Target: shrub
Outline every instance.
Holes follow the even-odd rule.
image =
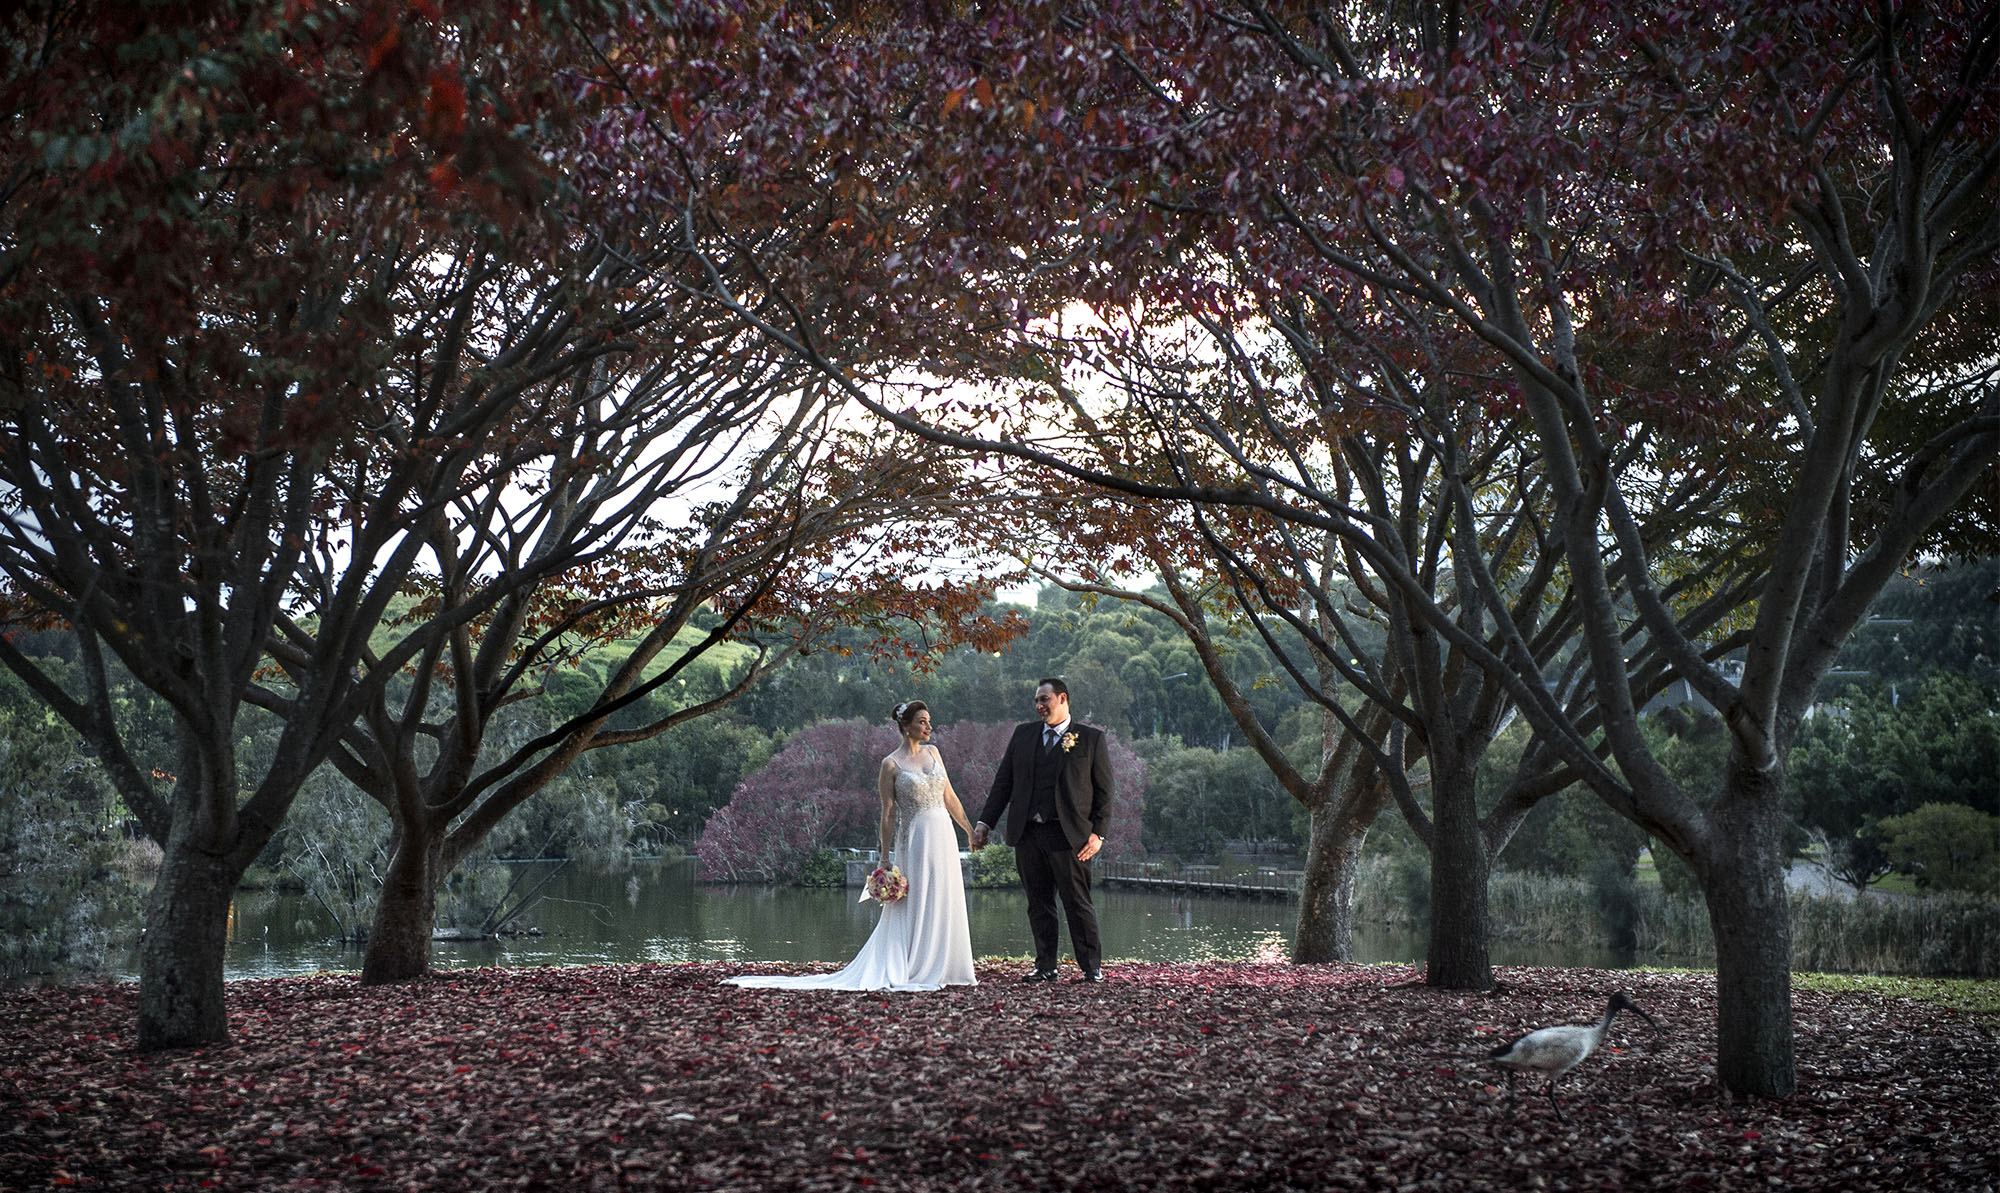
[[[1886,853],[1898,871],[1914,875],[1918,885],[1928,890],[1985,893],[2000,891],[2000,818],[1961,804],[1926,803],[1912,812],[1882,820],[1876,827]]]
[[[974,855],[974,869],[972,885],[977,888],[1006,888],[1019,886],[1019,877],[1015,862],[1015,852],[1013,848],[1002,843],[993,843]]]
[[[1603,938],[1610,949],[1621,954],[1637,949],[1639,917],[1638,885],[1632,872],[1610,853],[1600,853],[1591,867],[1588,881],[1591,900]]]
[[[799,878],[800,885],[811,887],[840,887],[845,885],[847,867],[843,856],[832,847],[822,847],[813,854],[804,867]]]
[[[148,853],[157,858],[157,847],[134,850],[116,828],[120,808],[95,759],[82,752],[73,734],[37,710],[21,713],[7,708],[0,716],[0,978],[11,980],[29,976],[65,977],[102,971],[124,925],[138,910],[146,876],[139,872]]]

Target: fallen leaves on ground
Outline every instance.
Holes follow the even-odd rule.
[[[1994,1131],[2000,1044],[1991,1021],[1907,1000],[1798,992],[1799,1093],[1779,1100],[1725,1098],[1715,1083],[1713,975],[1512,968],[1492,994],[1432,992],[1403,966],[1127,965],[1109,967],[1104,984],[1020,985],[1014,967],[981,966],[980,986],[900,995],[743,990],[718,983],[746,966],[686,965],[453,971],[417,984],[363,989],[351,975],[231,983],[231,1045],[148,1055],[133,1051],[134,987],[69,987],[0,993],[0,1187],[199,1189],[986,1189],[1993,1189],[2000,1179]],[[1558,1123],[1533,1078],[1510,1106],[1502,1075],[1483,1061],[1491,1047],[1535,1026],[1594,1020],[1611,991],[1626,990],[1663,1025],[1657,1035],[1621,1016],[1607,1045],[1558,1086],[1570,1122]]]

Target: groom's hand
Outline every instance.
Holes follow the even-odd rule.
[[[969,843],[971,850],[976,852],[984,849],[988,843],[989,827],[981,821],[975,825],[969,835]]]
[[[1092,859],[1101,849],[1104,840],[1098,835],[1093,833],[1077,855],[1078,860],[1086,862]]]

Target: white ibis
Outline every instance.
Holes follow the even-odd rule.
[[[1510,1102],[1513,1098],[1515,1070],[1534,1070],[1548,1074],[1547,1094],[1559,1122],[1566,1122],[1554,1092],[1555,1081],[1590,1055],[1603,1041],[1614,1017],[1624,1009],[1644,1019],[1657,1030],[1658,1024],[1621,992],[1611,996],[1602,1019],[1595,1024],[1551,1026],[1534,1031],[1492,1050],[1489,1059],[1506,1067]]]

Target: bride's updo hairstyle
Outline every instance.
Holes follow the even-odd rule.
[[[920,712],[927,711],[927,705],[921,701],[908,701],[896,705],[892,711],[892,719],[898,727],[899,731],[907,732],[916,715]]]

